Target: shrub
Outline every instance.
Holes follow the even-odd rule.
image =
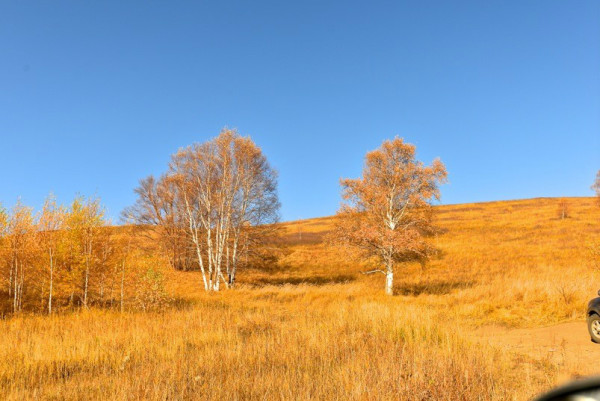
[[[136,309],[147,311],[162,311],[168,306],[170,299],[166,291],[164,283],[165,281],[162,273],[150,267],[140,273],[135,284],[135,290],[134,305]]]

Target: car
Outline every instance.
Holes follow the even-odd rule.
[[[587,320],[588,330],[592,341],[596,343],[600,343],[600,289],[598,292],[599,297],[597,297],[589,301],[587,311]]]

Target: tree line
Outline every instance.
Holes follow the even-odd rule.
[[[152,309],[164,307],[167,297],[159,260],[145,250],[138,239],[137,227],[131,226],[112,227],[98,197],[77,197],[68,205],[59,204],[53,195],[48,195],[41,210],[37,213],[19,200],[10,211],[0,206],[0,315],[28,311],[52,313],[59,310],[96,306],[117,308],[124,311],[126,304],[141,309]]]
[[[0,208],[0,276],[4,283],[3,287],[5,308],[17,312],[23,310],[25,301],[51,313],[56,304],[62,307],[79,305],[87,307],[92,303],[112,299],[117,286],[113,260],[119,257],[110,231],[106,229],[107,223],[99,199],[78,197],[67,207],[58,204],[53,196],[48,196],[40,213],[34,213],[33,209],[24,205],[19,201],[11,210]]]

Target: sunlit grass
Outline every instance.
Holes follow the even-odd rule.
[[[5,335],[0,339],[0,391],[10,399],[32,398],[105,399],[370,399],[502,399],[509,396],[508,387],[496,378],[510,375],[507,359],[491,349],[475,347],[461,336],[460,329],[448,322],[442,324],[421,309],[402,305],[375,292],[364,293],[359,286],[328,285],[316,287],[300,286],[269,287],[208,296],[198,296],[191,305],[164,314],[118,313],[95,310],[56,317],[18,317],[0,323],[0,328]]]
[[[238,289],[206,295],[201,288],[201,277],[195,272],[168,272],[166,287],[175,302],[162,314],[95,309],[51,316],[17,316],[0,321],[0,399],[139,399],[290,400],[403,399],[484,400],[525,399],[555,384],[561,369],[551,361],[496,349],[473,338],[473,330],[484,325],[531,327],[584,318],[585,302],[594,295],[600,284],[585,251],[587,242],[600,238],[600,209],[591,198],[569,199],[572,217],[561,221],[556,216],[556,198],[439,207],[438,222],[446,231],[434,240],[444,253],[425,267],[416,264],[398,268],[394,297],[384,296],[382,277],[359,274],[371,261],[358,262],[345,250],[331,248],[319,241],[332,225],[329,218],[290,223],[286,227],[288,245],[278,263],[268,269],[240,271]]]

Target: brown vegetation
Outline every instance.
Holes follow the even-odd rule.
[[[527,328],[577,320],[585,333],[585,303],[598,290],[598,278],[588,252],[588,241],[600,238],[600,211],[593,198],[570,198],[571,218],[559,222],[555,217],[556,199],[540,199],[436,207],[436,224],[442,229],[432,241],[441,253],[423,270],[418,262],[407,263],[402,277],[394,283],[395,297],[385,296],[376,279],[359,273],[378,264],[378,260],[356,260],[351,252],[332,247],[319,240],[333,228],[332,217],[282,224],[285,242],[280,249],[280,258],[270,264],[249,266],[240,274],[237,289],[214,293],[204,292],[200,272],[165,269],[168,260],[129,252],[124,273],[135,270],[144,272],[124,281],[124,313],[120,313],[119,295],[112,309],[91,301],[89,307],[47,316],[20,314],[0,321],[0,399],[44,399],[415,399],[482,400],[526,399],[565,378],[597,372],[593,366],[569,365],[544,355],[534,356],[518,350],[507,350],[476,341],[477,327],[492,325]],[[90,271],[90,301],[98,298],[99,290],[95,266]],[[115,240],[132,238],[128,228],[110,229]],[[76,301],[84,295],[80,274]],[[162,307],[153,308],[154,296]],[[135,283],[143,283],[145,289],[136,289]]]
[[[443,253],[423,271],[418,263],[407,264],[406,273],[395,285],[396,297],[385,297],[375,279],[358,273],[376,261],[357,263],[347,254],[325,244],[288,240],[276,265],[246,270],[240,277],[238,290],[205,295],[198,272],[164,271],[164,288],[174,305],[161,312],[130,312],[123,314],[98,309],[51,317],[20,316],[2,321],[2,359],[13,363],[0,365],[3,386],[0,391],[10,399],[40,397],[99,399],[103,398],[190,399],[306,399],[525,399],[555,383],[561,377],[593,373],[595,368],[563,365],[550,359],[501,350],[472,341],[472,329],[489,324],[513,327],[532,327],[583,318],[585,301],[597,291],[597,279],[586,253],[586,240],[599,237],[600,210],[590,198],[570,199],[573,217],[560,223],[554,216],[556,199],[544,199],[437,207],[437,224],[446,230],[434,240]],[[323,235],[332,228],[332,218],[287,223],[282,228],[290,235]]]

